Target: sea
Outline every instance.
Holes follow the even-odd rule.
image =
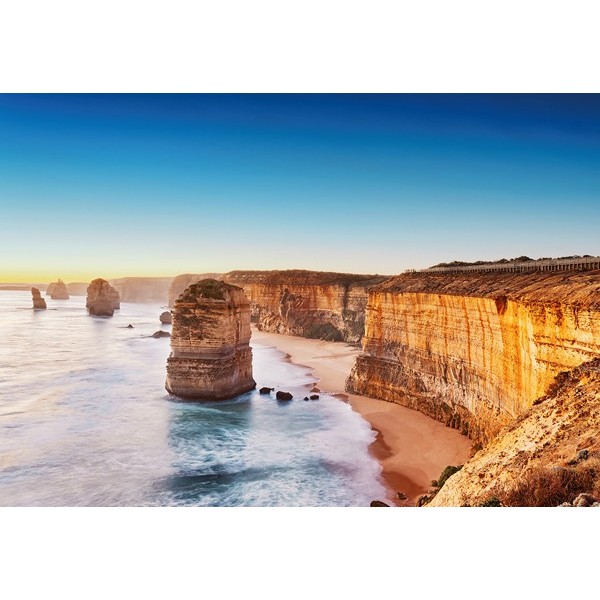
[[[251,342],[256,390],[216,404],[181,402],[164,390],[170,339],[151,337],[158,330],[170,331],[170,325],[160,325],[159,314],[166,308],[158,304],[124,303],[111,319],[88,316],[84,296],[73,296],[68,300],[52,300],[46,296],[47,310],[33,310],[30,291],[0,291],[0,506],[270,506],[368,506],[371,500],[385,497],[380,465],[367,451],[375,436],[368,423],[344,401],[321,392],[319,400],[303,401],[317,380],[308,368],[290,363],[287,356],[276,348]],[[257,393],[261,385],[289,391],[295,398],[288,403]]]

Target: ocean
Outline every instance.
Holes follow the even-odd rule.
[[[30,292],[0,290],[0,506],[368,506],[370,501],[386,494],[380,479],[381,466],[367,451],[375,436],[368,423],[345,402],[323,393],[318,401],[302,401],[317,380],[307,368],[292,364],[280,350],[252,342],[257,390],[220,403],[179,403],[164,390],[166,359],[170,351],[169,338],[151,338],[156,330],[171,330],[157,318],[164,308],[158,304],[123,303],[113,318],[88,317],[83,295],[55,301],[45,296],[48,310],[33,311]],[[257,392],[262,385],[292,392],[295,398],[286,404]]]

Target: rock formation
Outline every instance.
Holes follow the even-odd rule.
[[[32,287],[31,289],[33,305],[33,308],[37,310],[42,309],[46,309],[47,307],[45,300],[41,296],[40,290],[36,287]]]
[[[87,291],[88,283],[84,282],[71,282],[67,284],[67,289],[70,296],[86,295]]]
[[[222,281],[242,287],[251,305],[252,319],[260,330],[333,341],[359,342],[364,332],[365,312],[368,296],[367,289],[386,280],[386,276],[332,273],[297,270],[283,271],[232,271],[221,276]],[[183,275],[175,278],[171,287],[170,298],[181,292],[184,284],[189,285],[195,276]]]
[[[600,271],[505,274],[443,274],[413,273],[393,278],[370,291],[363,349],[347,382],[348,391],[394,402],[416,409],[460,430],[478,442],[486,442],[497,434],[499,430],[531,407],[535,399],[545,394],[558,374],[600,355]]]
[[[46,295],[50,295],[51,299],[56,300],[69,299],[69,295],[66,284],[60,279],[56,282],[53,282],[49,284],[46,291]]]
[[[595,359],[557,377],[549,392],[466,463],[460,471],[450,477],[431,502],[431,506],[489,505],[495,499],[505,506],[558,506],[566,502],[575,506],[583,505],[581,495],[591,494],[597,498],[600,494],[600,359]]]
[[[168,294],[168,306],[172,308],[179,297],[190,285],[205,279],[211,279],[222,280],[222,274],[216,273],[188,274],[180,274],[174,278],[170,286]]]
[[[167,361],[166,389],[170,393],[185,399],[208,400],[220,400],[234,397],[254,388],[256,384],[252,376],[252,351],[249,345],[250,337],[250,305],[241,288],[213,279],[206,279],[189,286],[176,301],[173,313],[173,326],[171,340],[171,354]]]
[[[170,311],[164,311],[159,317],[160,322],[163,324],[172,324],[172,315]]]
[[[112,316],[115,309],[120,309],[120,301],[118,292],[104,279],[98,278],[91,282],[87,289],[86,307],[90,315],[99,316]]]

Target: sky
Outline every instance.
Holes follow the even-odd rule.
[[[526,255],[533,258],[600,253],[600,95],[346,94],[193,95],[89,94],[80,95],[0,94],[0,282],[88,281],[95,277],[170,276],[187,272],[224,272],[235,269],[305,269],[389,275],[450,260],[491,260]]]

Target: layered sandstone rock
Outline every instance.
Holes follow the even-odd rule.
[[[408,274],[391,279],[369,292],[363,355],[359,357],[347,383],[348,391],[395,402],[419,410],[460,430],[476,440],[485,442],[532,405],[534,400],[545,393],[559,372],[570,369],[600,355],[600,271],[555,273],[434,275],[423,273]]]
[[[172,277],[127,277],[123,278],[110,280],[110,284],[118,291],[121,301],[126,302],[144,303],[153,302],[158,302],[162,304],[167,303],[169,290],[174,278]]]
[[[250,305],[241,288],[213,279],[205,279],[188,287],[175,303],[171,341],[171,354],[167,361],[166,389],[170,393],[185,399],[208,400],[219,400],[231,398],[254,388],[256,384],[252,376],[252,352],[249,346],[250,336]]]
[[[39,310],[42,309],[46,309],[47,307],[45,300],[41,296],[40,290],[36,287],[32,287],[31,289],[33,305],[33,309]]]
[[[364,321],[369,287],[387,280],[386,276],[348,274],[294,270],[284,271],[233,271],[220,276],[223,281],[242,287],[251,304],[252,318],[259,329],[272,332],[333,341],[359,342],[364,332]],[[176,276],[171,289],[170,297],[174,296],[184,283],[190,284],[195,275]]]
[[[466,463],[463,468],[449,479],[431,502],[431,506],[477,506],[495,498],[507,506],[556,506],[564,501],[571,502],[581,493],[600,494],[600,359],[595,359],[561,375],[551,387],[549,394],[510,425]]]
[[[98,278],[91,282],[87,289],[86,307],[90,315],[99,316],[112,316],[115,309],[120,309],[120,300],[118,292],[104,279]]]
[[[60,279],[56,282],[53,282],[49,284],[45,294],[48,295],[54,300],[69,299],[69,295],[66,284]]]

